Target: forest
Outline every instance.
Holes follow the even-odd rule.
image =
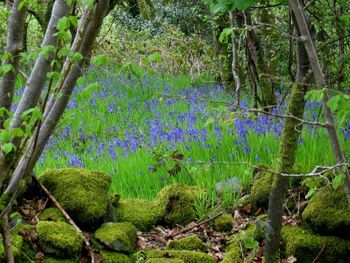
[[[282,263],[350,262],[350,0],[52,0],[0,0],[0,262],[15,263],[86,263],[247,263],[251,262]]]

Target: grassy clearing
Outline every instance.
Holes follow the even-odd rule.
[[[233,166],[214,164],[216,162],[241,162],[274,164],[277,156],[282,125],[282,120],[261,115],[257,116],[242,117],[232,111],[233,100],[232,95],[223,90],[222,86],[200,85],[192,86],[190,78],[186,76],[173,77],[158,75],[149,75],[140,80],[136,78],[99,69],[90,71],[88,78],[90,82],[97,82],[101,84],[101,89],[89,91],[80,86],[71,101],[68,109],[58,127],[36,169],[38,173],[48,168],[76,166],[102,170],[109,173],[114,178],[110,191],[120,193],[122,197],[132,197],[152,199],[161,188],[168,184],[176,182],[204,187],[209,190],[203,200],[199,200],[198,207],[204,213],[219,197],[226,208],[235,202],[234,189],[238,183],[243,188],[251,183],[251,170],[244,166]],[[297,171],[308,172],[317,164],[325,165],[334,163],[326,131],[306,126],[303,132],[297,159]],[[166,171],[173,168],[177,163],[167,158],[176,150],[182,153],[184,166],[178,174],[172,176]],[[315,119],[319,110],[319,105],[308,103],[306,118]],[[347,154],[350,149],[341,135]],[[236,177],[240,180],[224,181]],[[202,161],[206,164],[195,164]],[[284,105],[278,110],[283,111]]]

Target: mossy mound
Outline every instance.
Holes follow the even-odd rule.
[[[164,217],[163,218],[164,223],[169,226],[182,225],[186,225],[196,219],[195,201],[200,191],[197,188],[178,184],[173,184],[165,187],[160,191],[155,199],[155,202],[158,203],[163,212]]]
[[[344,240],[337,237],[329,236],[322,236],[314,234],[309,230],[303,227],[293,226],[284,226],[281,231],[281,236],[286,257],[294,255],[297,259],[297,262],[307,263],[312,262],[319,255],[318,262],[336,263],[337,262],[347,262],[346,257],[350,255],[350,241]]]
[[[23,243],[23,238],[19,235],[13,235],[15,234],[11,235],[12,250],[17,263],[17,261],[20,261],[16,259],[18,259],[22,256],[21,251]],[[1,236],[0,237],[0,262],[5,262],[6,258],[5,249],[4,250],[3,240]]]
[[[230,231],[232,230],[232,226],[233,218],[231,214],[223,214],[214,220],[213,225],[213,226],[216,231],[223,232]]]
[[[113,251],[119,252],[132,253],[135,249],[136,245],[137,233],[136,227],[132,223],[128,222],[123,222],[121,223],[107,223],[102,225],[95,233],[95,238],[98,240],[110,249],[115,250]]]
[[[146,256],[147,260],[154,258],[180,259],[184,261],[184,263],[213,263],[215,262],[214,258],[204,253],[185,250],[150,250],[146,252]]]
[[[153,201],[138,199],[121,199],[116,209],[116,218],[118,222],[130,222],[136,226],[140,230],[145,231],[149,230],[161,220],[163,216],[163,212],[160,208],[159,204]]]
[[[102,258],[102,263],[131,263],[131,261],[127,255],[120,253],[108,251],[101,251]]]
[[[76,255],[80,255],[83,243],[83,237],[78,233],[74,227],[66,223],[62,222],[44,221],[40,221],[36,226],[39,242],[43,250],[47,254],[54,254],[59,257],[71,257]]]
[[[205,252],[207,247],[199,237],[192,235],[194,236],[190,236],[186,237],[176,240],[172,241],[167,247],[167,249],[178,250],[185,250],[194,251]]]
[[[302,215],[303,220],[314,232],[327,235],[333,235],[345,238],[350,240],[350,211],[349,206],[344,190],[340,189],[335,191],[331,189],[324,189],[314,195],[305,209]]]
[[[248,199],[248,201],[252,204],[254,208],[264,208],[266,209],[268,207],[269,197],[271,191],[274,178],[272,173],[267,172],[263,171],[260,171],[256,173],[253,184],[251,188],[250,195]]]
[[[79,260],[75,259],[58,259],[50,257],[46,258],[41,262],[44,263],[79,263]]]
[[[147,260],[146,263],[184,263],[184,261],[180,259],[176,259],[162,258],[154,258]]]
[[[64,169],[53,169],[45,171],[40,177],[41,181],[56,198],[69,214],[75,222],[85,227],[94,228],[95,225],[101,223],[106,212],[108,203],[108,198],[107,193],[111,180],[110,176],[107,174],[102,172],[76,168],[66,168]]]
[[[39,220],[42,221],[50,221],[61,222],[65,222],[66,220],[60,211],[60,210],[54,207],[53,207],[43,210],[38,216]]]

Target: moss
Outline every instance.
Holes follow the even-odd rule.
[[[184,261],[180,259],[177,259],[173,258],[175,259],[163,258],[154,258],[147,260],[146,263],[184,263]]]
[[[105,173],[97,171],[90,171],[85,169],[73,168],[66,168],[64,169],[53,169],[45,171],[40,177],[41,181],[56,198],[75,221],[82,226],[91,227],[101,222],[106,212],[108,203],[108,198],[107,193],[111,180],[109,175]]]
[[[121,223],[107,223],[101,226],[95,233],[95,237],[102,243],[108,247],[108,248],[118,252],[123,252],[130,253],[135,250],[137,235],[137,231],[135,227],[132,223],[128,222],[123,222]]]
[[[213,226],[215,230],[221,232],[230,231],[232,230],[232,226],[233,218],[231,214],[223,214],[214,220],[214,222]]]
[[[195,187],[185,186],[186,185],[173,184],[165,187],[160,191],[154,201],[157,202],[162,210],[164,215],[163,219],[165,224],[169,226],[182,225],[186,225],[195,220],[196,216],[195,205],[195,201],[199,193]]]
[[[324,189],[316,194],[309,202],[302,215],[303,221],[314,231],[321,234],[332,235],[343,237],[349,239],[350,231],[350,212],[348,202],[344,190],[342,189],[335,191],[331,189]]]
[[[222,262],[225,263],[239,263],[243,262],[242,259],[242,252],[241,247],[237,239],[233,239],[231,243],[225,248],[226,253]]]
[[[252,204],[254,208],[266,208],[268,207],[269,197],[272,187],[273,180],[273,176],[272,174],[268,172],[260,171],[257,175],[255,180],[251,188],[250,196],[248,201]]]
[[[116,209],[116,217],[117,221],[122,222],[130,222],[136,226],[138,230],[146,231],[150,230],[152,226],[156,225],[160,221],[163,216],[162,211],[159,206],[156,202],[152,201],[137,199],[126,199],[124,200],[120,200],[118,205]]]
[[[337,237],[329,236],[322,236],[314,234],[309,230],[303,227],[293,226],[284,226],[281,231],[281,236],[285,253],[287,257],[293,255],[297,258],[298,262],[306,262],[304,263],[312,262],[319,254],[319,262],[346,262],[346,257],[350,255],[350,241],[344,240]]]
[[[17,235],[12,234],[11,237],[12,248],[15,259],[19,258],[22,255],[21,252],[23,242],[23,238],[19,235],[15,234]],[[6,259],[4,246],[3,245],[3,240],[1,235],[0,238],[0,260],[1,262],[5,260]]]
[[[205,253],[189,251],[187,250],[150,250],[146,252],[147,260],[151,258],[166,258],[173,259],[171,258],[180,259],[184,261],[184,263],[213,263],[215,262],[214,258]]]
[[[127,255],[120,253],[113,252],[107,251],[101,251],[101,254],[103,258],[102,261],[102,263],[131,263],[131,261]]]
[[[50,257],[46,258],[41,262],[44,263],[77,263],[80,261],[76,259],[58,259]]]
[[[83,237],[78,233],[74,227],[66,223],[62,222],[44,221],[40,221],[36,226],[39,242],[43,249],[45,253],[50,254],[54,254],[61,257],[71,257],[75,255],[79,255],[81,251],[83,243]]]
[[[206,246],[201,239],[196,236],[191,236],[186,237],[176,240],[172,241],[167,247],[169,249],[180,250],[199,251],[205,252],[207,247]]]
[[[40,213],[38,217],[40,221],[50,221],[61,222],[65,222],[66,220],[62,214],[59,209],[52,207],[53,208],[48,208],[44,210]]]

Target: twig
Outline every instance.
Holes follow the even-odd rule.
[[[94,261],[95,256],[94,255],[94,251],[90,243],[89,239],[85,236],[83,232],[76,224],[73,220],[56,199],[42,183],[34,176],[33,177],[34,179],[41,188],[49,198],[56,207],[57,208],[58,208],[67,221],[76,229],[76,231],[80,233],[83,238],[85,245],[89,252],[92,261],[91,262],[93,263]]]
[[[209,222],[215,219],[223,214],[223,212],[221,212],[216,215],[210,218],[203,221],[201,221],[195,224],[190,226],[190,225],[184,228],[180,231],[172,234],[166,235],[165,238],[171,238],[177,236],[177,235],[185,233],[195,228],[208,223]]]
[[[325,248],[326,244],[325,243],[319,252],[316,257],[313,261],[312,263],[316,263],[319,258],[323,252]]]

